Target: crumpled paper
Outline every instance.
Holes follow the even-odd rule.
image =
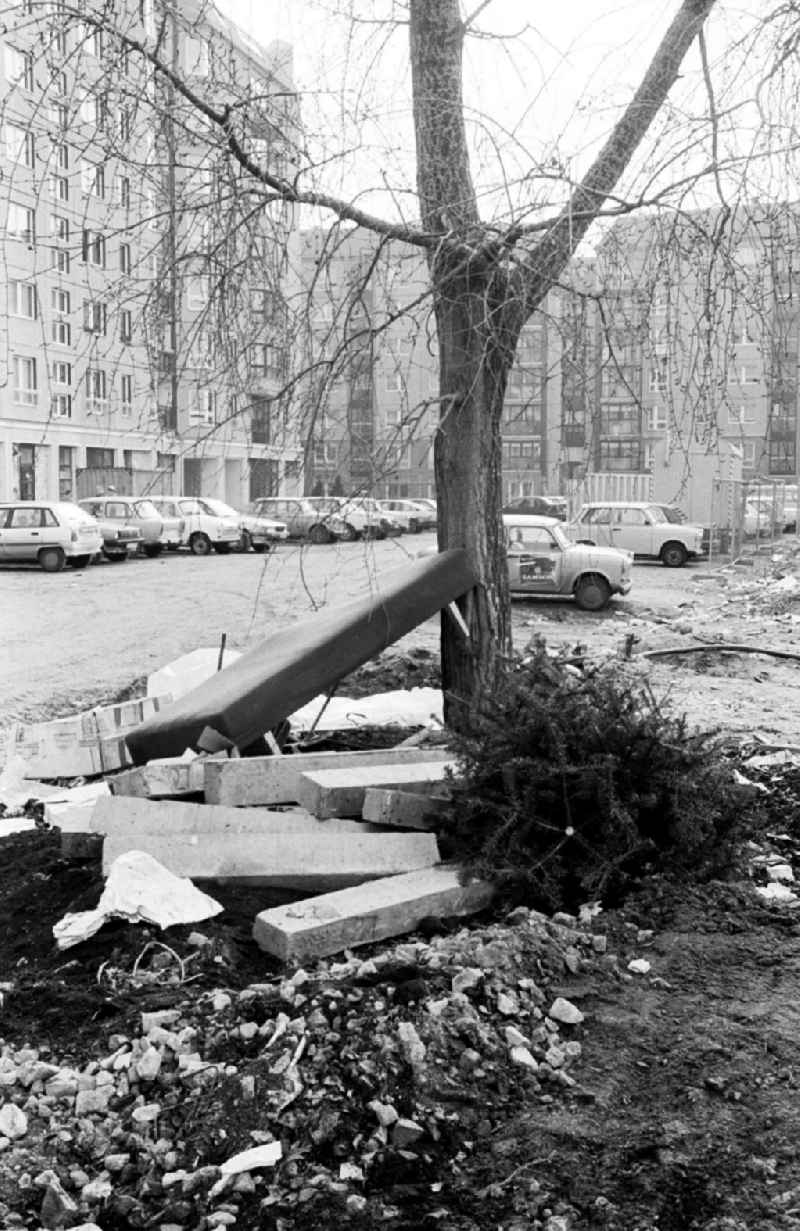
[[[153,923],[161,928],[197,922],[216,916],[223,910],[222,905],[195,887],[189,879],[176,876],[149,854],[135,849],[118,856],[110,867],[105,887],[96,908],[88,911],[67,914],[53,926],[53,932],[58,948],[63,950],[80,943],[97,933],[106,921],[113,917],[120,917],[134,923],[145,922]]]

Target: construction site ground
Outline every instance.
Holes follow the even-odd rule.
[[[26,1108],[32,1128],[17,1139],[0,1138],[0,1210],[4,1227],[95,1224],[101,1228],[234,1226],[289,1231],[329,1226],[521,1231],[778,1231],[800,1227],[800,1114],[797,1039],[800,1022],[800,915],[790,906],[767,905],[754,891],[753,854],[776,850],[800,877],[800,770],[781,765],[745,773],[766,787],[767,820],[729,880],[689,888],[654,877],[626,902],[606,903],[595,918],[546,924],[523,911],[506,918],[491,915],[356,952],[352,962],[311,964],[295,985],[250,939],[253,916],[277,897],[209,885],[226,911],[193,931],[112,924],[70,953],[54,949],[51,927],[66,911],[94,906],[102,886],[98,862],[66,863],[55,834],[39,830],[0,841],[0,971],[3,1098]],[[0,655],[0,720],[51,718],[118,695],[176,654],[219,639],[244,649],[292,611],[298,616],[332,595],[334,570],[356,591],[365,584],[364,559],[379,563],[404,550],[403,541],[326,557],[281,549],[271,558],[170,559],[156,565],[157,584],[145,580],[151,561],[54,578],[22,571],[0,574]],[[715,647],[737,645],[799,654],[800,597],[793,540],[779,550],[721,570],[698,564],[679,571],[637,564],[631,594],[597,617],[562,603],[514,603],[514,639],[520,652],[534,636],[592,658],[630,655],[657,695],[701,725],[732,734],[745,751],[800,743],[800,676],[795,660]],[[113,1099],[107,1115],[78,1118],[24,1093],[5,1077],[30,1052],[58,1069],[103,1062],[140,1029],[142,1011],[177,1008],[221,1068],[220,1080],[187,1090],[170,1075]],[[266,1178],[214,1202],[203,1188],[165,1187],[155,1136],[136,1132],[130,1118],[141,1104],[162,1106],[161,1146],[202,1169],[269,1135],[283,1142],[284,1159]],[[353,694],[436,682],[438,627],[434,621],[341,686]],[[304,1025],[307,1049],[297,1064],[303,1087],[287,1112],[270,1110],[276,1077],[262,1065],[262,1036],[251,1037],[250,1024],[276,1019],[279,1010]],[[557,995],[579,1008],[584,1021],[560,1029],[570,1060],[532,1072],[509,1059],[507,1028],[533,1037]],[[422,1131],[370,1147],[376,1099]],[[128,1158],[88,1213],[78,1194],[109,1158]],[[50,1169],[81,1210],[55,1220]],[[680,647],[700,650],[663,659],[643,657],[646,651]],[[422,1057],[406,1047],[410,1024],[425,1045]]]

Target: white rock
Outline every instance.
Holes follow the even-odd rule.
[[[566,1056],[565,1052],[560,1047],[552,1046],[545,1052],[545,1061],[551,1068],[556,1069],[562,1067],[565,1062]]]
[[[584,1015],[573,1003],[562,997],[556,997],[548,1012],[548,1016],[554,1021],[570,1025],[577,1025],[584,1021]]]
[[[466,968],[457,972],[453,977],[451,983],[452,992],[463,992],[479,985],[484,980],[484,971],[477,968]]]
[[[212,1007],[214,1012],[221,1012],[230,1007],[232,1003],[232,997],[224,992],[216,992],[212,998]]]
[[[633,959],[627,964],[627,969],[633,973],[638,974],[647,974],[651,969],[651,963],[645,959]]]
[[[519,1006],[515,997],[504,992],[499,992],[497,998],[497,1009],[499,1013],[505,1016],[516,1016],[519,1012]]]
[[[397,1031],[403,1052],[408,1063],[413,1067],[420,1065],[424,1062],[426,1054],[426,1048],[413,1024],[409,1022],[400,1022]]]
[[[530,1039],[514,1026],[509,1025],[504,1028],[505,1041],[509,1047],[519,1046],[524,1047],[530,1046]]]
[[[510,1049],[510,1060],[516,1065],[524,1068],[532,1072],[537,1072],[539,1067],[536,1060],[528,1048],[524,1046],[515,1046]]]
[[[83,1116],[93,1114],[105,1114],[111,1097],[114,1092],[114,1087],[105,1086],[99,1089],[84,1089],[77,1092],[75,1100],[75,1116]]]
[[[339,1179],[345,1181],[363,1181],[364,1178],[363,1169],[360,1167],[348,1162],[344,1162],[340,1164]]]
[[[160,1071],[163,1057],[159,1049],[153,1046],[149,1046],[143,1053],[136,1062],[134,1066],[135,1071],[140,1079],[147,1081],[151,1081],[155,1079]]]
[[[138,1124],[145,1124],[154,1122],[160,1116],[162,1108],[160,1104],[156,1103],[149,1103],[134,1108],[131,1114],[131,1118]]]
[[[398,1113],[392,1105],[382,1103],[378,1100],[373,1100],[368,1105],[369,1109],[373,1111],[379,1123],[384,1127],[389,1127],[395,1123],[399,1118]]]
[[[110,1178],[101,1176],[91,1180],[81,1188],[81,1200],[87,1203],[93,1203],[106,1200],[113,1194],[113,1185]]]
[[[0,1134],[13,1140],[24,1136],[28,1130],[28,1120],[26,1114],[16,1104],[8,1102],[4,1104],[0,1110]]]

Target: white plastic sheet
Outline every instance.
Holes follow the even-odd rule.
[[[220,648],[198,648],[160,668],[147,678],[147,696],[170,695],[174,701],[184,695],[217,673],[220,661]],[[226,648],[222,656],[222,668],[229,666],[241,656],[240,652]]]
[[[312,728],[319,731],[339,730],[358,727],[391,725],[414,726],[440,725],[443,721],[443,695],[439,688],[415,688],[410,690],[397,690],[361,698],[332,697],[316,723],[325,702],[325,695],[318,696],[290,716],[291,727],[298,731],[306,731]]]
[[[59,949],[69,948],[93,936],[110,917],[121,917],[133,922],[151,922],[162,928],[202,921],[218,914],[224,909],[218,902],[195,887],[189,879],[176,876],[149,854],[135,849],[120,856],[111,865],[105,887],[97,906],[94,910],[65,915],[52,929]]]

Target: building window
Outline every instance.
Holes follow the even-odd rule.
[[[728,384],[745,385],[759,382],[759,373],[757,364],[745,364],[739,363],[731,366],[728,371]]]
[[[650,408],[650,426],[651,430],[658,431],[666,429],[668,420],[666,407],[655,405]]]
[[[51,288],[51,305],[54,316],[51,322],[51,340],[58,345],[67,346],[71,345],[71,325],[65,318],[71,313],[71,296],[69,291],[61,288]]]
[[[668,360],[667,356],[657,356],[651,364],[649,374],[649,388],[651,392],[664,392],[668,387]]]
[[[7,78],[12,85],[16,85],[29,92],[34,91],[34,63],[33,52],[24,52],[6,44],[5,51],[5,64]]]
[[[38,398],[37,369],[36,358],[13,356],[12,361],[12,373],[13,401],[15,405],[36,406]]]
[[[745,424],[749,424],[754,422],[756,417],[754,407],[745,404],[737,407],[728,406],[728,422],[729,426],[733,426],[740,427]]]
[[[129,141],[131,137],[131,122],[130,109],[123,107],[117,111],[117,128],[120,141]],[[122,50],[127,54],[128,48],[126,47]]]
[[[82,159],[81,172],[81,184],[84,195],[96,197],[100,199],[105,199],[105,168],[103,164],[95,164]]]
[[[4,133],[4,140],[6,157],[9,161],[32,168],[35,166],[35,140],[33,132],[22,126],[6,121]]]
[[[87,332],[105,335],[107,324],[107,310],[106,305],[103,301],[83,300],[83,329]]]
[[[106,370],[95,368],[88,368],[86,374],[86,405],[87,413],[99,413],[106,410],[108,405],[107,398]]]
[[[71,326],[69,321],[57,318],[51,321],[51,339],[54,344],[67,347],[71,346]]]
[[[133,378],[130,374],[126,374],[121,377],[120,392],[120,408],[123,416],[128,417],[132,414],[133,394]]]
[[[271,343],[259,343],[251,347],[250,356],[250,365],[251,377],[255,379],[278,379],[282,377],[285,371],[284,352],[277,346]]]
[[[120,313],[120,341],[124,343],[130,343],[132,340],[132,312],[128,309],[123,309]]]
[[[214,390],[200,388],[197,392],[197,401],[190,413],[190,418],[198,422],[210,425],[216,423],[217,394]]]
[[[82,238],[82,257],[85,262],[105,269],[106,261],[106,243],[104,234],[84,228]]]
[[[34,209],[26,206],[10,203],[8,209],[8,236],[21,240],[29,246],[34,245],[36,237]]]
[[[73,492],[73,448],[69,446],[59,446],[59,499],[64,500],[71,499]]]
[[[38,317],[38,302],[36,288],[34,283],[17,280],[11,280],[8,285],[9,289],[9,311],[10,315],[33,320]]]
[[[54,312],[60,315],[68,315],[71,310],[71,295],[69,291],[61,288],[53,288],[51,292],[51,305]]]
[[[59,360],[52,362],[51,373],[52,384],[60,386],[71,387],[72,379],[72,366],[69,362]]]
[[[257,398],[252,398],[251,409],[251,433],[253,443],[267,444],[271,443],[271,425],[270,402],[268,398]]]
[[[402,375],[399,370],[391,371],[385,374],[384,387],[386,392],[398,393],[403,391],[403,382]]]
[[[131,183],[129,177],[122,176],[117,178],[116,185],[116,189],[117,201],[122,208],[129,208],[131,201]]]
[[[50,404],[50,413],[53,418],[71,419],[72,415],[72,396],[68,393],[55,393],[51,395]]]
[[[124,243],[120,245],[120,268],[121,272],[128,274],[131,272],[131,248],[129,244]]]
[[[604,472],[613,472],[636,473],[641,472],[642,466],[642,453],[639,441],[627,441],[605,440],[600,442],[599,449],[599,469]]]
[[[93,447],[86,447],[86,467],[92,469],[114,469],[114,450],[109,448]]]
[[[50,194],[54,200],[65,202],[69,202],[69,178],[65,175],[54,174],[50,178]]]

